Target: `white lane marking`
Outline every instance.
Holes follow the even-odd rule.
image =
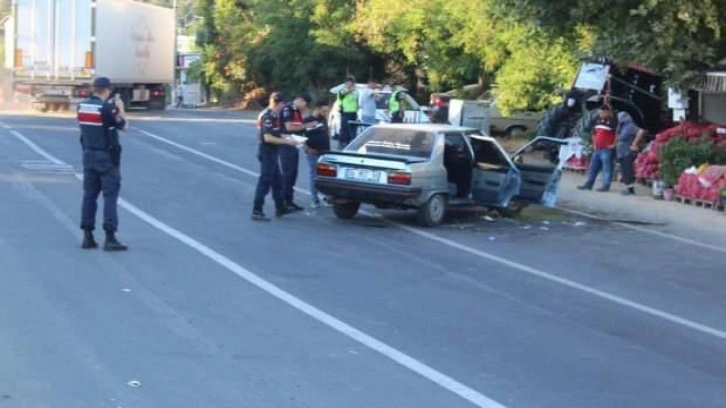
[[[726,340],[726,331],[715,328],[626,298],[537,269],[490,253],[485,251],[476,249],[422,230],[391,221],[386,221],[402,229],[422,237],[470,254],[526,273],[597,297],[685,327],[721,339]],[[209,159],[224,166],[252,176],[259,176],[256,172],[238,166],[215,157],[142,130],[136,129],[155,139],[180,148],[197,156]],[[296,191],[310,193],[307,190],[295,187]]]
[[[35,152],[49,161],[54,164],[59,165],[68,165],[51,155],[46,152],[33,142],[20,133],[14,130],[12,130],[9,132],[24,143]]]
[[[253,171],[241,167],[215,157],[178,143],[138,128],[132,128],[149,137],[161,142],[178,148],[187,152],[201,157],[218,164],[245,174],[255,177],[259,176],[259,174]]]
[[[629,229],[640,232],[654,235],[703,248],[722,253],[726,253],[726,248],[713,245],[687,238],[665,232],[630,224],[621,222],[615,222],[616,225]],[[564,211],[572,214],[590,218],[598,218],[589,213],[562,207],[557,207]]]
[[[456,380],[395,348],[315,307],[264,279],[226,257],[180,231],[155,218],[124,199],[120,198],[118,204],[126,210],[151,226],[188,246],[229,271],[272,296],[325,325],[371,349],[477,406],[483,408],[506,408],[505,406]],[[66,164],[42,149],[20,133],[13,131],[13,135],[37,153],[55,163]],[[76,178],[83,181],[83,174],[75,174]]]
[[[216,119],[206,118],[180,118],[157,116],[158,117],[140,116],[130,116],[134,121],[145,122],[145,121],[162,122],[182,122],[205,123],[211,123],[215,124],[222,123],[231,123],[251,125],[257,124],[257,119],[228,119],[220,118]]]

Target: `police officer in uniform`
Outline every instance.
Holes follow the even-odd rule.
[[[389,99],[389,110],[391,117],[391,123],[402,123],[404,118],[404,113],[401,105],[404,95],[403,90],[398,86],[392,93]]]
[[[259,221],[269,221],[263,210],[265,198],[271,189],[276,208],[276,216],[280,217],[290,212],[283,200],[281,184],[282,180],[279,159],[281,146],[296,146],[297,142],[291,138],[282,137],[280,115],[284,105],[284,96],[280,93],[273,93],[270,97],[268,108],[262,111],[258,119],[258,126],[260,130],[260,143],[258,151],[258,158],[260,162],[260,171],[253,205],[252,220]]]
[[[119,142],[119,130],[124,130],[127,125],[126,116],[123,104],[120,99],[112,98],[110,79],[98,76],[93,82],[93,96],[78,104],[77,115],[81,135],[80,139],[83,151],[83,196],[81,222],[81,228],[84,232],[83,249],[90,249],[98,247],[93,234],[96,218],[98,196],[102,191],[104,200],[103,219],[103,228],[106,234],[104,250],[111,251],[123,251],[128,248],[114,237],[118,227],[117,204],[121,181],[120,170],[121,146]]]
[[[282,174],[282,197],[288,210],[293,211],[300,211],[304,209],[294,202],[294,187],[298,176],[299,160],[299,149],[295,146],[289,146],[285,145],[280,147],[280,158]],[[286,104],[283,108],[281,115],[282,131],[284,136],[290,136],[295,135],[302,136],[305,130],[303,118],[308,115],[309,105],[312,100],[311,96],[306,93],[296,97],[291,104]]]
[[[347,77],[344,84],[344,88],[338,92],[337,97],[340,109],[341,116],[340,127],[340,138],[339,142],[341,150],[351,142],[354,137],[355,133],[350,123],[357,120],[358,110],[359,108],[358,103],[359,97],[356,88],[355,78],[351,77]]]

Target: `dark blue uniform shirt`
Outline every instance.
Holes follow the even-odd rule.
[[[276,152],[279,146],[275,144],[268,143],[264,141],[264,135],[267,134],[277,137],[281,137],[281,130],[280,119],[277,114],[268,108],[268,109],[263,110],[258,118],[258,127],[260,131],[259,135],[260,139],[260,146],[259,151],[261,154],[265,153]]]

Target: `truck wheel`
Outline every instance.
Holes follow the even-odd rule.
[[[39,112],[45,113],[49,111],[49,104],[45,103],[47,104],[41,104],[39,110],[41,111]]]
[[[336,216],[340,219],[348,220],[354,218],[357,214],[359,210],[360,206],[360,202],[356,202],[333,202],[333,211]]]
[[[418,209],[417,217],[420,224],[427,227],[432,227],[438,225],[443,221],[446,211],[446,205],[447,205],[445,196],[441,194],[435,194],[427,202],[420,207]]]

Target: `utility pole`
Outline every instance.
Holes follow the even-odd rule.
[[[174,17],[174,55],[173,67],[174,71],[174,81],[171,92],[172,96],[171,103],[174,104],[178,97],[177,93],[178,73],[177,67],[178,59],[178,31],[177,27],[178,23],[177,10],[177,0],[173,0],[173,5],[172,5]]]

